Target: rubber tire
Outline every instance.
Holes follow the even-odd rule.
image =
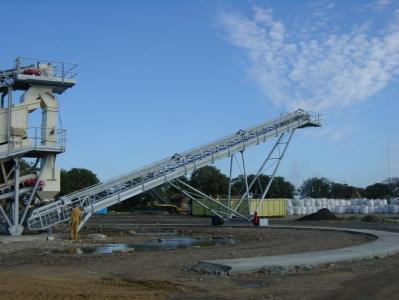
[[[212,225],[218,226],[223,225],[225,221],[221,218],[217,216],[213,216],[211,222]]]

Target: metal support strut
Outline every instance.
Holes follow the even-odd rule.
[[[279,141],[275,150],[277,149],[278,155],[277,157],[271,159],[275,159],[277,161],[274,167],[272,167],[273,170],[270,177],[267,185],[256,208],[255,209],[252,213],[252,215],[259,209],[265,198],[267,193],[268,192],[276,173],[285,154],[289,144],[290,144],[293,134],[295,131],[295,129],[285,135],[288,136],[287,140],[283,142]]]
[[[247,199],[248,203],[249,213],[249,218],[251,218],[254,214],[259,209],[263,202],[269,190],[274,178],[276,173],[285,154],[295,129],[290,130],[292,131],[282,133],[261,165],[255,176],[252,180],[248,186],[248,184],[245,169],[244,157],[242,157],[243,165],[243,173],[246,185],[244,194],[241,197],[234,209],[235,212],[239,211],[244,199]],[[260,199],[255,209],[251,211],[251,207],[249,198],[249,194],[251,189],[257,180],[262,190],[262,194]],[[269,174],[265,174],[269,176],[268,184],[263,189],[260,184],[259,178],[267,169],[271,169],[271,172]],[[231,219],[235,214],[231,214],[228,219]],[[230,168],[232,168],[232,159],[231,164]]]
[[[20,181],[20,170],[21,158],[17,156],[14,160],[15,165],[14,172],[14,201],[12,204],[12,213],[11,226],[9,227],[9,231],[12,236],[16,235],[18,236],[22,234],[23,228],[24,227],[19,224],[19,211],[20,201],[19,203],[20,193],[19,187]]]
[[[226,220],[228,215],[232,214],[238,217],[247,220],[249,219],[247,217],[235,211],[229,207],[225,205],[219,201],[209,196],[195,188],[184,182],[178,179],[175,180],[186,188],[192,192],[190,192],[171,182],[169,182],[170,185],[184,193],[189,198],[197,203],[201,206],[209,210],[222,219]],[[220,207],[220,209],[211,208],[202,202],[201,199],[205,199],[203,198],[207,199],[216,204],[216,207]],[[194,197],[197,196],[198,198]]]

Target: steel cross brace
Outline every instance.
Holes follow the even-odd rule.
[[[291,131],[281,134],[264,161],[263,162],[255,176],[251,182],[247,187],[246,185],[246,190],[233,210],[236,212],[238,211],[242,203],[245,198],[249,199],[249,192],[253,186],[265,169],[269,168],[273,168],[273,171],[271,172],[269,180],[266,186],[263,190],[261,198],[257,206],[254,211],[250,211],[250,214],[249,218],[254,215],[255,211],[259,209],[265,198],[269,190],[276,173],[285,154],[295,129],[292,129]],[[233,216],[232,214],[229,217],[230,220]],[[277,154],[276,158],[272,156]],[[250,210],[250,204],[248,209]],[[244,159],[243,162],[244,165]],[[232,168],[232,166],[229,167]]]
[[[15,236],[19,236],[21,235],[23,231],[23,227],[19,223],[19,213],[20,195],[20,191],[19,187],[20,183],[19,181],[20,175],[20,171],[21,157],[18,157],[14,158],[15,167],[14,174],[14,200],[12,204],[12,217],[10,221],[11,226],[8,228],[11,235]]]
[[[291,132],[287,133],[288,137],[288,139],[284,142],[280,142],[279,141],[277,149],[278,148],[279,157],[276,157],[277,161],[276,165],[274,167],[273,171],[266,187],[264,191],[258,204],[253,213],[257,211],[261,205],[265,198],[267,193],[268,192],[276,173],[282,160],[291,141],[293,134],[296,130],[294,128]],[[280,145],[282,145],[283,149],[280,148]]]
[[[20,218],[20,214],[19,207],[20,203],[19,199],[22,192],[27,192],[23,189],[24,190],[20,190],[19,186],[20,182],[19,183],[20,169],[20,164],[21,158],[17,157],[15,160],[15,165],[13,169],[14,171],[14,200],[13,205],[12,216],[11,221],[1,204],[0,208],[0,212],[6,220],[11,235],[21,235],[23,228],[23,223],[27,215],[29,207],[33,199],[39,185],[40,181],[40,177],[42,173],[44,165],[45,165],[47,158],[44,159],[42,166],[39,171],[35,184],[30,193],[29,199],[26,204],[21,217]],[[34,165],[37,166],[37,161]]]
[[[209,196],[197,189],[182,181],[178,179],[175,180],[187,189],[191,190],[191,193],[187,191],[179,186],[171,182],[169,182],[170,185],[184,193],[185,195],[203,207],[209,210],[219,217],[226,221],[227,217],[222,215],[225,214],[230,215],[225,212],[222,212],[209,207],[199,200],[192,195],[196,195],[198,197],[205,198],[215,203],[220,206],[226,210],[231,214],[236,215],[234,216],[247,220],[249,218],[235,211],[234,210]]]
[[[45,157],[43,161],[38,175],[34,186],[29,198],[22,216],[19,224],[21,227],[25,219],[30,205],[33,200],[34,196],[36,192],[40,182],[40,178],[42,174],[44,167],[47,161],[47,157]],[[39,160],[37,160],[35,164],[36,167],[37,165]]]
[[[217,211],[209,207],[200,201],[188,192],[176,185],[171,182],[169,182],[170,185],[179,190],[185,195],[189,198],[197,203],[201,206],[207,209],[220,218],[224,220],[226,218]]]
[[[241,165],[240,167],[240,163],[235,154],[230,155],[230,168],[229,177],[228,198],[228,205],[231,209],[231,202],[232,204],[231,197],[231,189],[233,182],[232,174],[233,170],[234,160],[235,160],[240,171],[243,184],[244,184],[245,192],[240,204],[244,198],[246,198],[248,203],[248,208],[250,204],[249,191],[250,187],[249,187],[247,174],[246,171],[245,159],[244,154],[244,150],[242,150],[241,152],[240,150],[241,158]]]

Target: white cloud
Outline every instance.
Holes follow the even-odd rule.
[[[344,33],[337,33],[325,32],[314,34],[310,33],[307,38],[297,38],[295,32],[301,32],[300,27],[291,32],[285,24],[275,18],[271,10],[255,7],[251,18],[236,12],[225,12],[221,14],[220,21],[227,34],[227,38],[230,43],[244,50],[248,58],[248,71],[250,76],[258,85],[266,97],[276,105],[291,110],[299,107],[323,112],[343,109],[353,104],[363,102],[386,87],[389,82],[399,74],[399,23],[394,21],[387,25],[383,33],[368,35],[367,31],[368,27],[361,24],[357,27]]]
[[[392,3],[392,0],[376,0],[373,4],[372,2],[372,7],[377,10],[382,9],[388,6]]]

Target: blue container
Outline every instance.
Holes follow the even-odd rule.
[[[108,209],[106,208],[104,208],[99,210],[94,214],[99,215],[107,215]]]

